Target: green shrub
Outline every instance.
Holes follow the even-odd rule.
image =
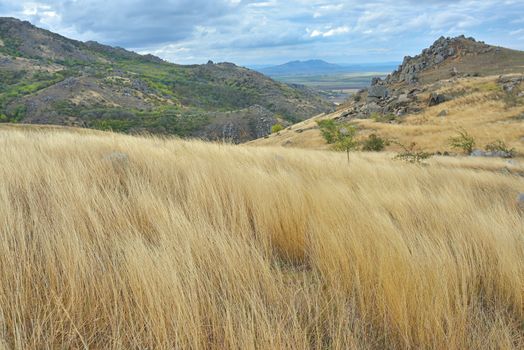
[[[485,146],[485,150],[492,152],[502,152],[506,153],[510,156],[513,157],[515,154],[515,149],[513,148],[509,149],[506,145],[502,140],[496,140],[496,141],[489,144]]]
[[[379,152],[383,150],[388,143],[387,140],[386,140],[375,134],[371,134],[363,143],[362,148],[365,151],[372,151]]]
[[[318,121],[317,122],[317,123],[320,129],[322,135],[325,140],[328,144],[333,144],[336,140],[337,129],[337,125],[333,119],[326,119]]]
[[[274,133],[280,132],[280,131],[284,129],[284,127],[279,123],[275,124],[271,127],[271,132]]]
[[[473,137],[467,133],[468,132],[462,129],[458,131],[459,135],[450,138],[450,146],[456,149],[461,149],[465,154],[469,154],[472,152],[475,145],[475,141]]]
[[[24,105],[19,105],[17,106],[16,106],[11,115],[11,118],[10,118],[12,122],[18,122],[25,118],[26,112],[26,106]]]
[[[412,163],[421,164],[425,160],[430,158],[433,154],[420,150],[416,150],[416,143],[412,142],[408,148],[402,144],[398,142],[394,142],[403,148],[403,151],[394,158]]]

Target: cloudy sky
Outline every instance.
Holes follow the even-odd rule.
[[[362,1],[354,0],[328,1],[304,0],[89,0],[0,0],[0,16],[11,16],[28,20],[36,25],[79,40],[94,40],[107,44],[119,46],[142,53],[152,53],[170,61],[181,63],[202,63],[210,59],[217,61],[230,61],[245,65],[282,63],[290,60],[318,58],[338,63],[356,63],[401,61],[404,55],[414,55],[440,36],[454,36],[463,34],[494,44],[524,50],[524,0],[372,0]]]

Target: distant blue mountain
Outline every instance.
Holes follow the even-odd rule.
[[[266,75],[274,77],[290,75],[311,75],[330,74],[341,73],[364,72],[391,72],[399,65],[396,62],[363,64],[335,64],[326,62],[326,61],[315,59],[316,60],[297,61],[293,61],[280,65],[259,68],[258,71]]]
[[[329,63],[322,60],[308,60],[306,61],[292,61],[284,64],[260,69],[260,72],[266,75],[272,76],[281,75],[302,75],[321,74],[330,72],[335,72],[342,71],[344,68],[338,65]]]

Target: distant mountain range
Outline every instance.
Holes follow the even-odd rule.
[[[240,142],[268,135],[272,125],[278,121],[296,122],[332,109],[333,105],[322,97],[318,92],[302,86],[294,86],[275,81],[255,71],[228,63],[210,63],[202,65],[181,65],[169,63],[151,55],[140,55],[121,48],[112,47],[93,42],[81,42],[38,28],[27,22],[12,18],[0,18],[0,122],[50,124],[77,126],[126,132],[147,132],[213,139],[226,139]]]
[[[329,63],[323,60],[313,59],[315,60],[298,61],[300,60],[293,61],[280,65],[261,67],[253,67],[253,68],[266,75],[273,77],[296,75],[314,75],[329,74],[344,73],[367,72],[390,72],[398,66],[397,62],[350,64],[337,64]]]

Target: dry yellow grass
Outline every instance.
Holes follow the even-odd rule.
[[[70,133],[59,130],[0,129],[0,349],[90,348],[127,349],[522,349],[524,345],[524,215],[515,204],[516,193],[524,191],[524,178],[495,172],[482,160],[432,160],[429,166],[417,166],[389,160],[389,155],[353,154],[348,165],[342,153],[239,146],[105,134]],[[128,154],[128,159],[109,156],[113,151]],[[524,172],[523,166],[513,165],[512,172]]]
[[[450,137],[457,135],[457,130],[464,129],[474,137],[479,149],[497,140],[503,140],[509,148],[515,148],[518,153],[524,154],[524,122],[516,117],[524,114],[524,104],[509,107],[498,95],[501,88],[496,82],[498,77],[460,79],[459,81],[449,81],[438,82],[443,86],[437,91],[448,94],[462,94],[462,96],[445,103],[436,106],[425,108],[422,113],[415,115],[409,115],[403,118],[401,124],[393,124],[376,122],[371,119],[353,121],[359,130],[359,137],[363,138],[372,133],[388,139],[396,140],[407,146],[415,142],[418,148],[429,152],[446,151],[458,152],[450,147],[449,142]],[[290,130],[285,130],[268,138],[256,140],[250,144],[263,146],[274,145],[312,149],[325,149],[329,148],[321,136],[316,124],[319,119],[339,117],[345,110],[343,109],[326,116],[319,116],[293,126]],[[392,144],[387,150],[396,151],[400,149],[398,145]],[[445,109],[449,114],[444,118],[437,115]],[[304,131],[297,134],[296,129],[301,129]]]

